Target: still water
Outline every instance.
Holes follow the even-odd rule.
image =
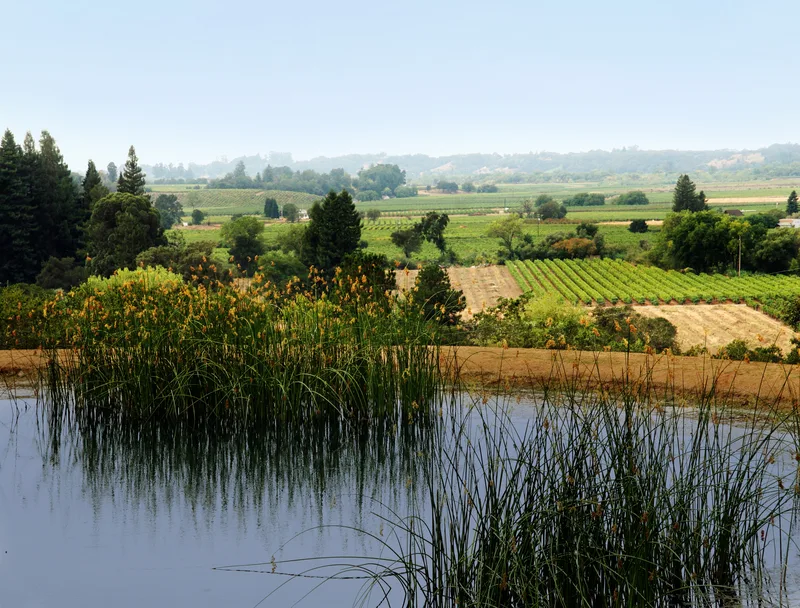
[[[326,606],[378,605],[382,596],[377,589],[365,596],[366,583],[353,569],[345,574],[355,579],[324,581],[325,577],[342,571],[344,566],[389,553],[382,542],[398,543],[384,517],[417,513],[424,517],[422,493],[416,482],[426,439],[407,437],[401,442],[393,432],[344,437],[340,432],[305,432],[289,437],[207,434],[185,431],[134,433],[111,429],[91,432],[49,424],[31,403],[0,401],[0,608],[51,607],[182,607]],[[788,582],[792,596],[783,605],[800,605],[800,568],[793,549]],[[530,421],[536,406],[522,403],[513,410],[511,424],[523,426]],[[281,573],[305,573],[310,577],[292,580]],[[397,587],[390,592],[393,600],[403,599]]]

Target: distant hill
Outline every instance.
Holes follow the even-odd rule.
[[[377,163],[397,164],[406,171],[409,179],[434,179],[439,176],[475,176],[499,174],[560,172],[578,174],[598,173],[613,174],[635,173],[642,174],[704,171],[731,172],[758,168],[779,167],[783,175],[800,175],[800,144],[774,144],[768,147],[755,150],[711,150],[707,151],[643,150],[636,147],[607,151],[599,150],[567,154],[544,152],[521,154],[465,154],[434,157],[421,154],[409,155],[357,154],[335,157],[318,157],[302,161],[294,161],[289,153],[237,157],[229,161],[217,161],[205,165],[190,163],[188,168],[195,177],[217,178],[231,172],[239,161],[243,161],[249,175],[253,176],[270,164],[274,166],[288,166],[297,171],[309,169],[324,172],[340,168],[354,175],[361,169]],[[154,176],[154,167],[145,165],[145,173]]]

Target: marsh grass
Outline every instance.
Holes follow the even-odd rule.
[[[62,331],[72,356],[58,356],[54,347],[50,351],[50,363],[42,376],[51,404],[61,407],[74,405],[78,415],[110,414],[137,420],[206,420],[232,417],[244,423],[275,424],[303,423],[320,418],[359,420],[391,419],[398,424],[415,423],[436,412],[446,371],[441,369],[435,329],[414,311],[367,297],[360,299],[372,287],[357,278],[333,292],[312,293],[291,283],[279,291],[273,285],[255,283],[246,293],[220,284],[216,288],[194,287],[170,280],[153,283],[145,271],[140,276],[84,293],[72,292],[49,304],[46,313]]]
[[[518,406],[500,391],[492,397],[477,396],[466,409],[455,408],[446,422],[434,429],[433,449],[417,482],[427,496],[416,513],[390,515],[384,522],[392,530],[384,544],[383,556],[346,569],[348,575],[357,570],[368,581],[363,596],[365,605],[375,598],[389,599],[392,588],[401,590],[403,606],[535,607],[540,606],[677,606],[790,604],[786,597],[786,573],[797,551],[794,538],[799,490],[798,412],[772,409],[735,410],[713,384],[702,388],[688,409],[664,398],[654,400],[645,380],[623,372],[617,392],[564,386],[563,378],[535,396],[530,405]],[[529,408],[520,421],[514,408]]]

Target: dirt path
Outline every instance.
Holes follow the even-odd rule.
[[[495,306],[500,298],[515,298],[521,295],[522,291],[505,266],[492,265],[475,267],[448,267],[448,274],[452,288],[464,291],[467,304],[467,308],[462,315],[463,320],[468,320],[477,312]],[[396,278],[398,289],[405,290],[413,288],[418,270],[396,270]]]
[[[785,355],[793,348],[791,340],[796,334],[789,327],[766,315],[743,304],[699,304],[691,305],[635,306],[636,312],[649,317],[664,317],[678,327],[677,340],[681,349],[686,350],[695,345],[706,346],[711,353],[715,353],[723,346],[734,340],[744,340],[751,348],[769,346],[775,343]]]

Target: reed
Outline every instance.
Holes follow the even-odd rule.
[[[402,587],[405,606],[519,607],[556,606],[679,606],[783,603],[786,569],[790,559],[798,493],[797,415],[790,413],[744,417],[713,397],[701,398],[691,411],[665,403],[641,404],[620,394],[551,392],[537,397],[531,419],[523,428],[513,422],[508,400],[493,409],[477,402],[467,416],[441,428],[423,479],[428,497],[418,513],[391,519],[394,542],[385,544],[390,558],[370,561],[371,587]]]
[[[53,405],[74,406],[79,415],[110,414],[136,420],[203,420],[232,417],[245,423],[291,424],[332,417],[347,420],[393,419],[397,424],[413,423],[436,411],[435,402],[443,386],[445,371],[440,368],[436,330],[415,312],[382,298],[359,298],[372,287],[356,278],[336,290],[300,291],[295,283],[279,290],[268,283],[255,283],[246,292],[222,285],[193,287],[166,276],[156,280],[145,270],[120,280],[83,288],[48,303],[46,314],[60,330],[72,356],[56,356],[54,343],[43,379]]]

